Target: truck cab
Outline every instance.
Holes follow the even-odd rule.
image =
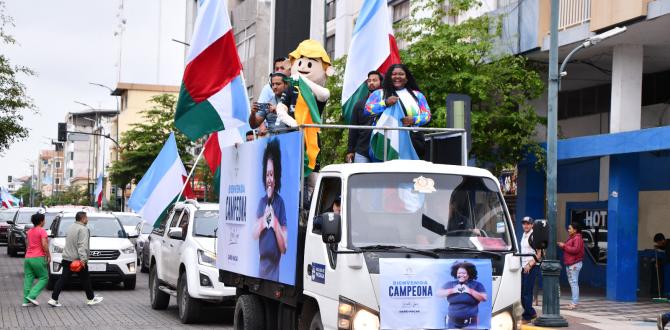
[[[506,325],[495,329],[513,329],[520,314],[520,260],[513,255],[517,248],[510,218],[496,179],[486,170],[462,166],[440,165],[422,161],[395,160],[381,164],[348,164],[327,166],[321,172],[313,198],[306,230],[303,270],[304,293],[307,303],[318,304],[318,309],[310,322],[328,329],[342,329],[341,325],[369,324],[379,326],[380,296],[380,259],[389,258],[472,259],[490,259],[492,267],[492,325]],[[331,215],[333,201],[341,199],[341,211],[338,218]],[[332,240],[328,237],[339,232],[340,236]],[[347,315],[337,311],[352,310]]]

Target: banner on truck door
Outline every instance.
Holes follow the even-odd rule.
[[[220,269],[291,285],[295,285],[298,217],[300,182],[302,135],[298,131],[270,137],[222,149],[220,192],[220,213],[217,243],[217,265]]]
[[[380,321],[382,329],[415,329],[419,328],[440,329],[489,329],[491,325],[492,303],[492,268],[490,259],[379,259],[380,265],[379,287],[380,295]]]

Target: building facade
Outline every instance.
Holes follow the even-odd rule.
[[[60,192],[64,191],[65,184],[63,179],[65,166],[63,160],[63,150],[43,150],[39,152],[38,167],[38,185],[43,197],[50,197]]]

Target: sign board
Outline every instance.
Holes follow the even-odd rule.
[[[217,267],[223,270],[291,285],[295,284],[296,268],[299,196],[300,187],[302,136],[301,132],[293,132],[247,142],[237,146],[222,148],[222,155],[220,187],[220,207],[217,244]]]
[[[89,139],[90,135],[75,133],[68,133],[68,140],[73,142],[78,141],[89,141]]]
[[[487,329],[491,328],[492,294],[492,268],[491,261],[487,259],[406,259],[380,259],[380,275],[379,280],[381,329]]]

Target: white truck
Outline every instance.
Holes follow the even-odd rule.
[[[288,244],[281,259],[295,252],[293,262],[295,281],[268,279],[264,273],[262,251],[259,271],[234,264],[243,257],[232,249],[248,240],[257,240],[258,251],[264,249],[257,235],[248,235],[233,221],[244,221],[235,207],[240,205],[240,197],[226,195],[226,191],[249,193],[251,182],[243,185],[222,176],[221,202],[236,201],[225,207],[232,212],[219,222],[218,253],[219,281],[238,289],[234,318],[234,329],[378,329],[383,326],[382,310],[389,311],[382,298],[388,290],[380,285],[385,276],[379,266],[387,260],[412,261],[419,260],[464,259],[490,262],[488,301],[490,329],[510,330],[520,328],[521,314],[520,296],[521,268],[513,225],[497,180],[489,171],[479,168],[438,164],[414,160],[395,160],[382,163],[329,165],[319,171],[308,211],[299,212],[295,237],[288,234],[288,240],[297,239],[294,252]],[[279,211],[269,212],[260,205],[257,213],[248,211],[243,215],[254,219],[260,214],[258,229],[264,229],[263,217],[274,218]],[[249,158],[244,152],[247,142],[223,158],[248,162]],[[222,173],[238,172],[249,164],[237,165],[231,161],[230,168],[222,169]],[[296,150],[289,151],[287,155],[301,155],[299,144]],[[279,271],[285,273],[292,266],[281,264]],[[268,228],[281,228],[268,220]],[[282,157],[282,171],[287,171]],[[257,210],[252,204],[247,210]]]
[[[180,320],[184,323],[191,323],[198,320],[204,303],[219,303],[232,302],[235,296],[235,288],[227,287],[217,281],[218,271],[215,265],[216,257],[216,238],[219,208],[218,204],[199,203],[190,201],[177,203],[162,221],[159,228],[154,229],[151,236],[149,247],[150,273],[149,281],[150,301],[153,309],[167,309],[171,295],[177,298]]]

